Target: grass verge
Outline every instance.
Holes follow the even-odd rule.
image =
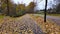
[[[0,18],[3,18],[5,16],[1,15],[0,14]]]
[[[60,14],[48,14],[46,15],[55,16],[60,17]]]

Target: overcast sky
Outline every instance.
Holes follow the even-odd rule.
[[[42,0],[37,0],[37,7],[36,5],[37,9],[44,9],[45,7],[45,0],[41,1]],[[25,3],[27,7],[28,4],[29,5],[30,2],[34,0],[12,0],[15,1],[13,2],[17,4],[20,3]],[[54,0],[48,0],[48,4],[47,8],[49,8],[53,5],[51,4],[55,4],[56,3],[52,1]],[[35,1],[36,3],[36,0]]]

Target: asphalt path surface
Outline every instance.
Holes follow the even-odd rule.
[[[60,17],[52,16],[47,16],[46,18],[53,21],[55,23],[59,25],[60,25]]]
[[[53,21],[55,23],[60,26],[60,17],[52,16],[47,15],[46,18],[49,20]],[[34,16],[37,16],[44,17],[44,15],[38,14],[34,14]]]

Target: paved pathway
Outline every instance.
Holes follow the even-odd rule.
[[[60,18],[59,17],[51,16],[47,16],[47,19],[49,19],[56,23],[56,24],[60,25]]]
[[[33,34],[43,34],[43,33],[39,27],[33,19],[27,14],[28,15],[25,15],[21,21],[29,28],[33,30],[32,31],[35,33]]]
[[[6,21],[0,25],[0,34],[44,34],[40,28],[32,18],[28,15],[24,15],[21,20],[20,17],[15,19],[16,20],[12,20],[8,21],[9,20],[5,18],[4,20]]]
[[[48,14],[46,18],[53,21],[55,23],[59,25],[60,25],[60,17],[52,16],[48,16]],[[39,16],[44,17],[44,15],[38,14],[34,14],[35,16]]]

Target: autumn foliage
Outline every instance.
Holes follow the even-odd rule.
[[[34,11],[34,9],[36,5],[34,2],[29,2],[31,3],[27,6],[24,5],[26,4],[21,4],[17,3],[19,4],[15,4],[10,0],[8,0],[8,2],[4,0],[1,0],[1,13],[4,15],[14,16],[18,16],[22,15],[26,13],[33,13]]]

